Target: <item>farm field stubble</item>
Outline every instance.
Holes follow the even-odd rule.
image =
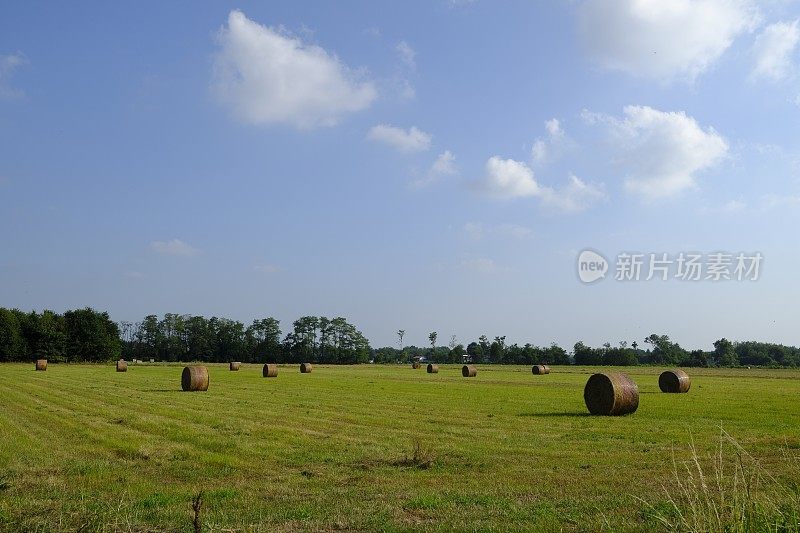
[[[296,365],[280,365],[278,378],[262,378],[260,365],[243,364],[239,372],[230,372],[227,365],[209,365],[210,385],[208,392],[181,392],[179,364],[130,365],[127,373],[115,373],[113,365],[50,365],[46,372],[35,372],[32,365],[0,364],[0,529],[4,531],[120,530],[127,531],[192,531],[192,499],[202,491],[201,521],[205,531],[382,530],[650,530],[662,526],[653,513],[670,508],[667,495],[677,493],[675,470],[692,458],[691,442],[702,465],[711,469],[723,429],[758,462],[759,468],[797,495],[800,447],[800,370],[692,369],[689,394],[662,394],[658,386],[659,368],[637,367],[624,369],[640,386],[639,411],[627,417],[591,417],[583,403],[583,387],[592,372],[610,370],[585,367],[553,367],[550,375],[534,376],[528,366],[478,366],[477,378],[462,379],[459,365],[441,365],[438,375],[394,365],[314,366],[314,373],[301,375]]]

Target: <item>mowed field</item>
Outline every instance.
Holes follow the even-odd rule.
[[[476,378],[461,378],[460,366],[441,365],[438,375],[391,365],[319,366],[310,374],[300,374],[297,366],[280,366],[278,378],[261,378],[261,366],[245,365],[236,373],[221,365],[210,365],[209,391],[185,393],[180,390],[181,365],[131,365],[127,373],[115,373],[113,365],[50,365],[46,372],[35,372],[32,365],[0,365],[0,529],[7,531],[47,531],[74,530],[193,531],[191,500],[202,491],[202,531],[385,530],[652,530],[660,526],[656,513],[670,513],[669,499],[679,494],[675,475],[692,456],[690,443],[710,478],[723,430],[739,443],[759,469],[777,485],[797,494],[800,450],[800,372],[785,370],[690,370],[692,385],[689,394],[661,394],[657,368],[626,368],[640,388],[640,409],[626,417],[589,417],[582,396],[585,380],[598,368],[553,367],[550,375],[533,376],[529,367],[480,366]],[[723,444],[723,457],[751,469],[732,444]],[[758,489],[771,492],[771,482]]]

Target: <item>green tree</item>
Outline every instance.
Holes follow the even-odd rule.
[[[26,356],[24,339],[22,333],[22,328],[17,314],[11,310],[4,308],[0,308],[0,362],[16,361],[23,360]]]
[[[689,354],[676,343],[671,342],[667,335],[660,335],[652,334],[645,339],[645,343],[650,344],[653,348],[649,362],[659,365],[682,365],[688,362],[689,358]]]
[[[202,316],[191,316],[186,320],[185,329],[186,327],[187,360],[212,361],[214,354],[214,348],[216,344],[216,337],[215,330],[207,319]]]
[[[436,343],[438,335],[435,331],[430,333],[429,334],[428,338],[431,345],[431,353],[435,352],[436,348]]]
[[[252,324],[247,328],[246,334],[249,358],[249,362],[258,362],[262,361],[273,363],[278,361],[281,357],[281,335],[280,324],[278,320],[271,317],[259,320],[254,320]]]
[[[721,366],[728,367],[737,366],[739,362],[737,359],[736,353],[734,349],[733,343],[725,338],[723,338],[714,342],[714,362],[716,366]]]
[[[573,354],[575,365],[603,365],[602,354],[600,351],[585,345],[582,340],[575,343],[573,350]]]
[[[505,351],[505,342],[506,336],[496,336],[494,341],[491,343],[489,351],[489,362],[494,364],[498,364],[503,363],[504,359]]]
[[[459,363],[463,362],[463,357],[466,352],[462,344],[457,344],[449,351],[449,362],[454,363]]]
[[[466,351],[470,358],[472,362],[476,363],[480,363],[484,362],[483,351],[481,347],[478,343],[473,341],[468,344]]]
[[[64,314],[65,332],[65,360],[74,362],[89,361],[98,362],[118,359],[121,353],[121,343],[119,329],[116,323],[111,321],[107,312],[97,312],[90,308],[68,311]]]
[[[486,335],[481,335],[478,340],[478,343],[481,349],[482,356],[482,360],[479,362],[488,362],[489,360],[491,349],[491,344]]]
[[[64,317],[49,310],[45,310],[39,315],[32,311],[28,317],[28,326],[30,330],[26,335],[29,347],[33,355],[38,358],[44,358],[54,361],[58,361],[63,360],[65,353],[65,348],[66,338]]]

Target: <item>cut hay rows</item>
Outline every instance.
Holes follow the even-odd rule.
[[[599,373],[591,376],[587,382],[584,391],[584,399],[589,412],[594,415],[608,415],[612,416],[630,414],[637,410],[639,402],[639,393],[638,386],[627,375],[620,373]]]
[[[659,387],[662,392],[667,393],[685,393],[689,391],[691,385],[689,376],[685,371],[678,369],[674,369],[663,372],[659,377]]]
[[[209,386],[209,378],[208,369],[204,366],[188,366],[183,369],[181,382],[183,391],[207,391]]]

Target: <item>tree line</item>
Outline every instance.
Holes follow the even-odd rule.
[[[0,362],[25,361],[37,358],[43,358],[57,362],[62,361],[76,362],[107,361],[119,358],[121,351],[120,331],[116,323],[110,319],[108,313],[95,311],[89,308],[67,311],[61,314],[46,310],[40,313],[33,311],[26,313],[16,309],[0,308]]]
[[[370,346],[364,335],[345,319],[340,317],[333,318],[310,316],[304,316],[294,321],[291,330],[283,338],[279,320],[271,317],[255,320],[249,325],[231,319],[191,315],[166,314],[160,321],[156,315],[149,315],[137,323],[121,322],[120,328],[123,339],[122,352],[127,359],[155,359],[161,361],[190,361],[225,362],[233,360],[249,363],[265,362],[272,363],[289,363],[312,362],[335,364],[348,364],[367,363],[370,358]]]
[[[386,347],[373,350],[374,363],[404,363],[422,359],[433,363],[461,363],[534,365],[539,364],[567,364],[601,366],[623,366],[646,365],[696,367],[726,367],[749,366],[778,367],[800,367],[800,348],[771,343],[750,341],[733,342],[723,338],[714,342],[712,351],[686,350],[666,335],[652,334],[644,339],[645,350],[636,342],[620,341],[616,347],[607,342],[600,348],[589,347],[579,340],[574,346],[571,353],[554,343],[546,347],[535,346],[529,343],[522,346],[516,344],[506,345],[505,336],[499,336],[490,341],[487,336],[483,335],[465,347],[452,336],[448,347],[437,346],[438,333],[434,332],[429,333],[430,347],[403,346],[404,330],[399,330],[397,334],[400,348]]]
[[[58,314],[51,311],[25,313],[19,310],[0,308],[0,362],[21,361],[44,358],[54,362],[103,362],[120,358],[177,362],[189,361],[222,362],[230,361],[284,363],[313,362],[335,364],[353,364],[370,362],[371,350],[368,340],[346,319],[309,316],[298,318],[284,338],[278,320],[271,317],[255,320],[247,327],[241,322],[224,318],[174,314],[168,313],[163,316],[149,315],[139,322],[113,322],[106,313],[87,308]]]
[[[800,348],[754,341],[732,342],[724,338],[715,341],[711,351],[685,349],[665,335],[652,334],[643,340],[644,348],[636,342],[621,341],[614,347],[609,342],[596,349],[578,341],[570,352],[554,343],[548,346],[507,344],[505,335],[490,340],[485,334],[465,346],[452,335],[447,346],[440,346],[437,331],[428,335],[430,346],[403,346],[405,330],[398,330],[399,347],[371,348],[369,342],[356,327],[343,318],[304,316],[294,321],[284,337],[278,320],[271,317],[255,320],[249,325],[225,318],[173,314],[149,315],[139,322],[114,322],[107,313],[88,308],[67,311],[62,314],[47,310],[40,313],[0,308],[0,362],[21,361],[44,358],[54,362],[105,362],[120,358],[179,362],[188,361],[224,362],[230,361],[284,363],[312,362],[333,364],[382,363],[406,363],[422,359],[436,363],[515,364],[519,365],[550,364],[604,365],[613,366],[644,365],[718,367],[749,366],[800,367]]]

